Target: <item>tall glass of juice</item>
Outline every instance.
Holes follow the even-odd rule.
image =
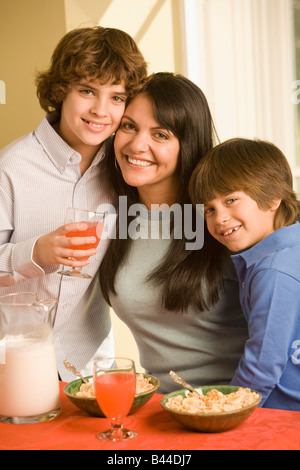
[[[124,420],[130,410],[134,400],[136,388],[136,374],[134,361],[130,359],[121,357],[115,357],[108,359],[95,361],[93,378],[96,397],[97,401],[105,416],[109,419],[111,426],[109,430],[97,434],[97,438],[110,441],[120,441],[130,439],[138,435],[135,432],[124,428],[123,425]]]
[[[66,238],[83,238],[94,237],[94,243],[83,243],[70,245],[69,248],[76,252],[76,251],[80,252],[93,249],[96,249],[100,241],[104,226],[106,213],[88,210],[84,210],[75,208],[68,208],[65,220],[65,224],[69,224],[75,222],[79,222],[83,224],[81,230],[72,230],[66,234]],[[85,278],[90,279],[91,277],[89,274],[81,272],[82,267],[77,266],[70,269],[64,269],[57,273],[67,276]],[[84,261],[88,260],[90,256],[80,253],[80,257],[72,256],[74,257],[67,258],[72,261]]]

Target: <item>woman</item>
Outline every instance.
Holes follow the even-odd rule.
[[[173,369],[187,381],[195,385],[218,383],[228,383],[232,377],[242,353],[247,334],[247,330],[238,299],[238,286],[230,259],[223,260],[219,246],[206,231],[203,249],[187,249],[186,223],[187,217],[182,216],[180,221],[169,207],[174,206],[183,210],[192,207],[187,191],[189,179],[198,161],[212,148],[214,131],[210,111],[205,97],[200,89],[185,77],[169,73],[159,73],[152,76],[128,105],[115,138],[116,167],[111,163],[114,159],[107,159],[109,180],[118,196],[126,196],[129,209],[139,202],[140,214],[135,220],[136,231],[131,231],[133,220],[127,216],[128,235],[124,237],[124,215],[120,208],[117,234],[123,234],[111,242],[100,269],[100,281],[104,296],[117,314],[131,329],[138,346],[141,364],[147,372],[160,378],[160,392],[165,393],[178,388],[168,374]],[[215,256],[208,259],[206,255],[210,243],[215,244]],[[221,277],[216,276],[220,262],[224,264]],[[169,222],[170,237],[162,233]],[[198,218],[193,214],[194,227]],[[182,236],[174,236],[179,233],[181,224]]]

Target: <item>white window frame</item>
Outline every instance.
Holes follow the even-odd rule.
[[[271,141],[281,149],[288,159],[295,177],[300,177],[300,168],[296,166],[296,109],[292,99],[294,57],[292,0],[182,0],[181,6],[182,26],[184,33],[184,45],[185,56],[184,72],[189,78],[199,85],[206,95],[213,115],[217,131],[221,141],[234,137],[258,138]]]

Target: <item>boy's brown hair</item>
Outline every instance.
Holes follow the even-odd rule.
[[[274,229],[293,224],[300,219],[300,204],[293,189],[293,178],[289,164],[285,156],[274,144],[265,141],[236,138],[220,144],[214,148],[199,162],[192,175],[189,185],[189,192],[192,203],[204,203],[213,199],[218,195],[225,195],[237,191],[243,191],[254,200],[263,211],[270,208],[272,202],[277,199],[281,199],[280,205],[276,211],[274,222]]]
[[[69,32],[61,39],[53,53],[49,70],[37,74],[36,82],[37,88],[37,93],[42,109],[47,112],[56,111],[60,112],[63,100],[73,84],[83,79],[91,81],[99,81],[102,85],[110,82],[117,84],[124,80],[126,92],[130,98],[141,86],[147,78],[147,65],[143,56],[133,39],[126,33],[118,29],[98,27],[76,29]]]

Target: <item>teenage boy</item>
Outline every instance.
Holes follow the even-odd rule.
[[[92,364],[95,357],[113,355],[113,344],[109,308],[102,298],[97,272],[103,255],[103,249],[76,252],[76,257],[90,257],[88,261],[73,261],[74,252],[69,247],[71,240],[64,235],[72,230],[82,229],[80,224],[63,225],[67,207],[74,207],[95,211],[99,205],[112,202],[102,166],[103,159],[108,155],[111,141],[110,137],[117,129],[124,111],[126,100],[139,88],[146,78],[147,68],[144,58],[132,38],[125,32],[111,28],[96,27],[72,30],[63,37],[54,51],[49,69],[37,76],[37,94],[42,108],[47,114],[35,131],[9,145],[0,152],[0,295],[21,291],[36,292],[39,298],[51,298],[59,300],[54,319],[54,330],[59,376],[67,382],[75,377],[65,369],[62,359],[66,358],[85,374],[92,373]],[[60,266],[84,266],[83,270],[92,276],[91,280],[62,276],[57,273]],[[94,239],[76,238],[73,244],[91,243]]]

